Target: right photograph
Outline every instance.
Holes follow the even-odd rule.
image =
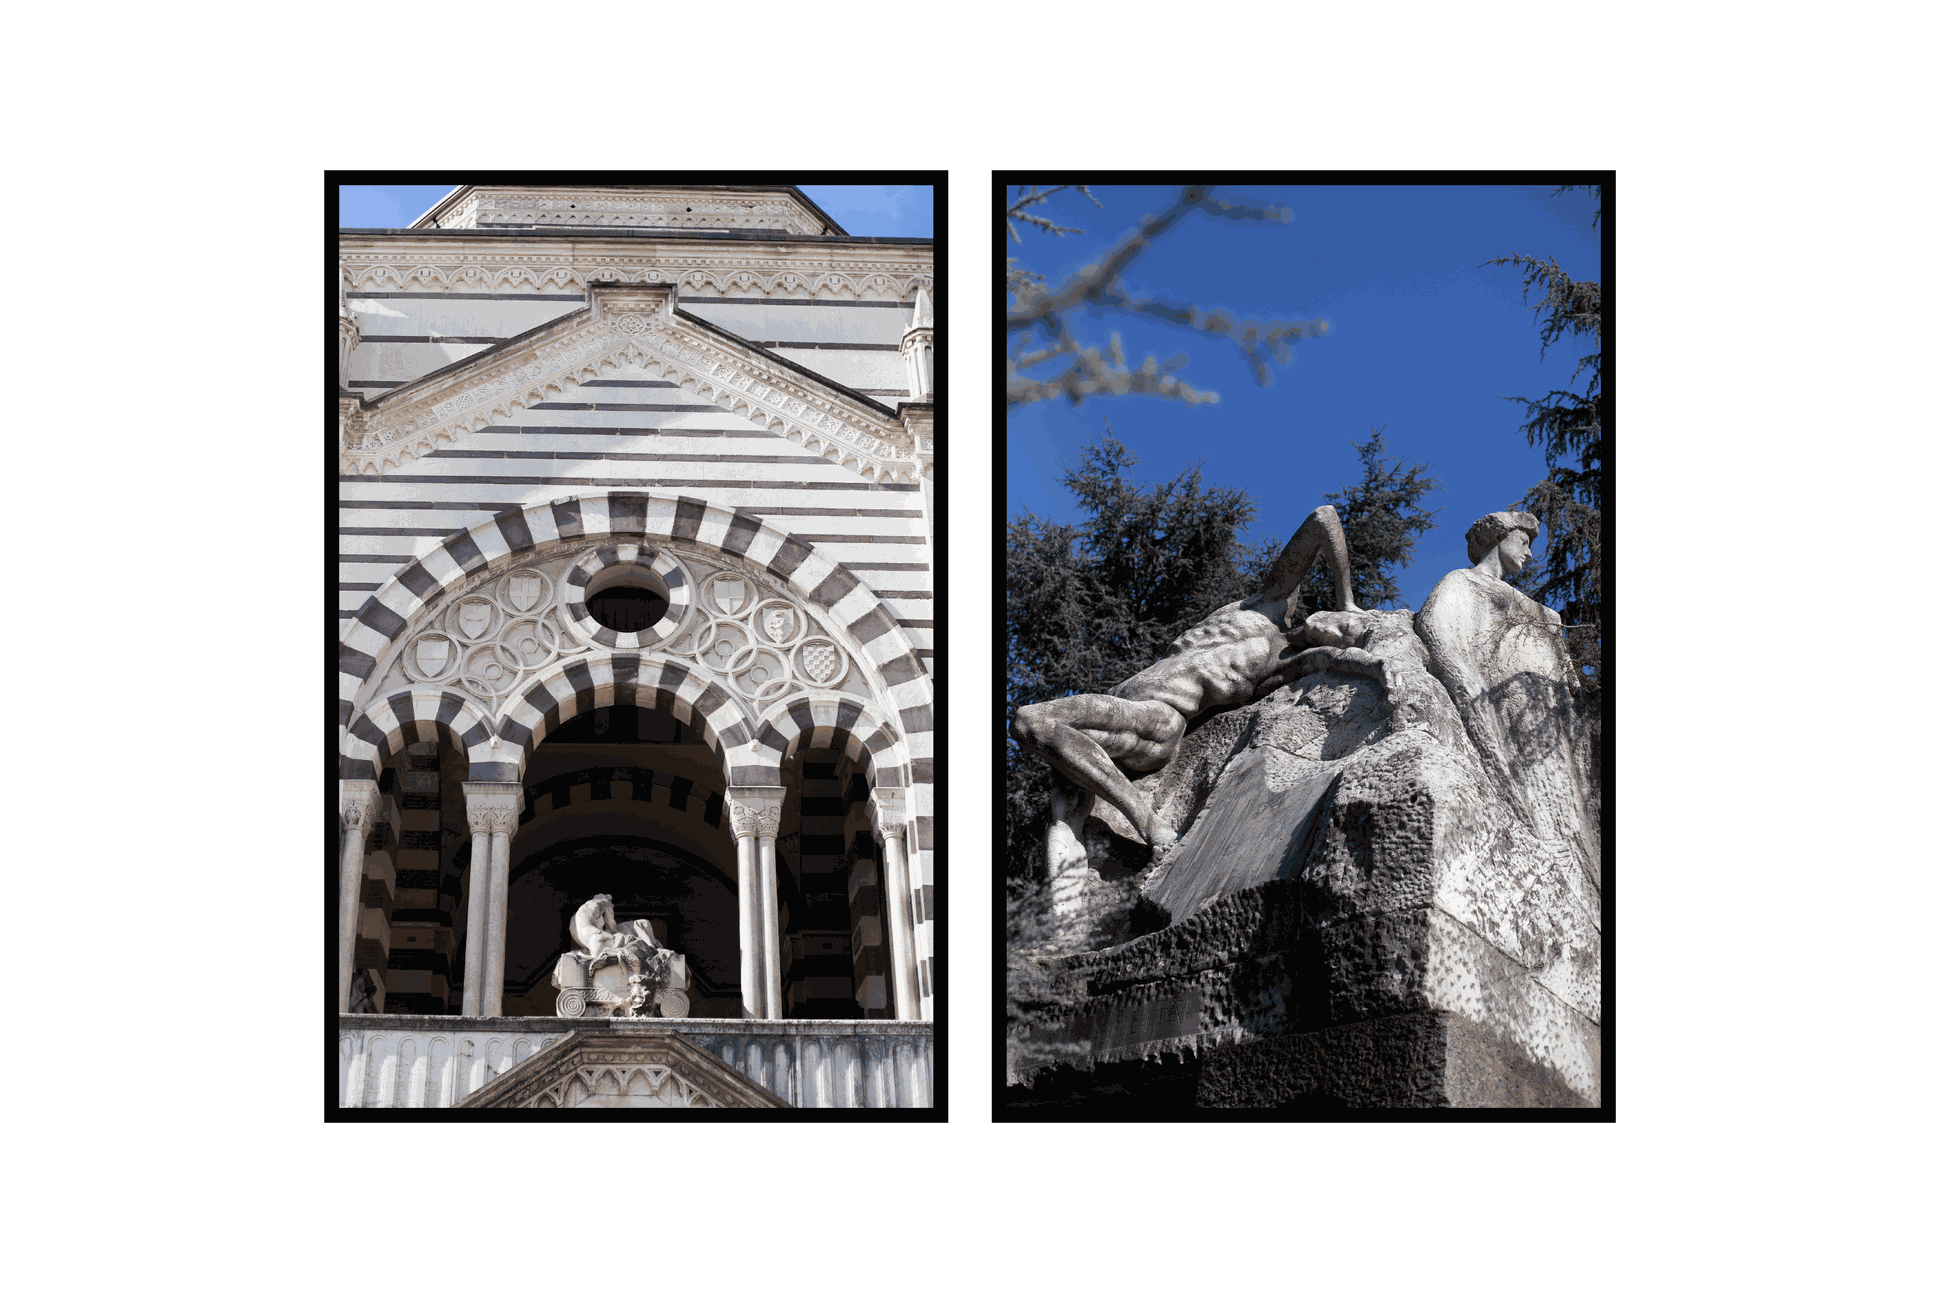
[[[1608,637],[1615,187],[1612,171],[1247,174],[1226,182],[1078,182],[1026,173],[996,175],[996,226],[1005,270],[1000,348],[1006,424],[998,967],[1003,995],[993,1113],[996,1120],[1384,1119],[1437,1116],[1614,1120],[1603,1038],[1613,991],[1605,920],[1613,654]]]

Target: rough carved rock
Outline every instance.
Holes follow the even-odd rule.
[[[1308,653],[1311,671],[1250,705],[1200,718],[1167,767],[1135,782],[1181,839],[1155,859],[1123,817],[1101,802],[1084,832],[1090,874],[1073,942],[1085,949],[1059,963],[1086,980],[1088,1003],[1029,1041],[1090,1049],[1072,1065],[1012,1073],[1023,1086],[1071,1084],[1073,1071],[1158,1060],[1206,1067],[1199,1104],[1285,1103],[1292,1093],[1359,1104],[1599,1104],[1601,1096],[1601,896],[1595,749],[1573,699],[1573,678],[1541,608],[1492,576],[1458,570],[1425,603],[1426,633],[1407,611],[1371,613],[1356,645]],[[1445,1068],[1401,1083],[1376,1083],[1340,1057],[1382,1052],[1384,1046]],[[1248,1055],[1257,1057],[1258,1089],[1247,1088]]]

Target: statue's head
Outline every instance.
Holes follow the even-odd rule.
[[[1526,534],[1527,543],[1522,546],[1521,559],[1514,568],[1520,569],[1539,532],[1539,522],[1532,513],[1514,511],[1502,511],[1488,514],[1476,521],[1466,532],[1468,560],[1477,564],[1514,533]]]
[[[599,927],[610,930],[615,927],[615,914],[610,894],[600,894],[592,896],[581,910],[590,909],[590,919]]]

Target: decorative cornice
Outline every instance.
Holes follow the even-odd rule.
[[[828,227],[801,203],[778,193],[767,195],[706,194],[674,189],[607,189],[553,186],[504,188],[480,186],[440,220],[445,229],[518,225],[692,229],[747,229],[820,236]]]
[[[671,287],[594,284],[588,311],[569,315],[514,346],[392,394],[364,411],[360,427],[344,423],[341,469],[347,474],[381,474],[538,403],[559,397],[605,369],[633,364],[671,376],[692,393],[875,481],[912,481],[917,477],[916,444],[899,423],[806,375],[775,363],[755,349],[720,337],[676,315]]]
[[[676,286],[682,298],[749,297],[837,301],[912,301],[920,290],[934,290],[934,253],[928,246],[816,247],[811,254],[796,254],[756,242],[735,248],[697,247],[690,242],[635,237],[604,243],[591,233],[585,241],[564,246],[507,244],[385,236],[382,240],[346,235],[340,239],[340,273],[347,291],[473,292],[554,294],[583,291],[589,279]]]

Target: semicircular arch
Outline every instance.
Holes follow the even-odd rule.
[[[872,786],[901,786],[908,783],[909,765],[908,753],[898,732],[873,705],[848,694],[823,692],[783,699],[762,711],[755,737],[782,762],[805,748],[827,748],[846,753],[865,770],[865,780]]]
[[[468,697],[451,691],[426,687],[405,687],[388,692],[365,705],[343,734],[339,774],[346,779],[375,779],[378,764],[399,754],[411,743],[436,740],[440,733],[448,734],[455,746],[464,750],[473,767],[491,760],[494,722]]]
[[[756,513],[684,495],[613,489],[544,500],[505,510],[453,534],[384,581],[344,629],[339,645],[338,718],[343,776],[370,776],[379,743],[366,732],[352,735],[360,720],[388,735],[384,720],[375,714],[389,699],[368,694],[404,640],[447,595],[533,558],[575,544],[676,541],[735,558],[787,589],[843,639],[875,698],[872,719],[901,745],[914,782],[928,781],[934,741],[934,692],[912,642],[882,598],[845,566]],[[521,766],[535,739],[511,759],[504,740],[536,729],[517,713],[523,704],[538,718],[585,687],[566,677],[571,664],[557,662],[545,671],[544,695],[524,686],[486,725],[487,750],[477,747],[477,723],[454,733],[477,765]],[[731,770],[778,763],[780,755],[767,741],[745,750],[759,733],[732,705],[736,717],[700,725]],[[712,715],[717,709],[703,685],[675,683],[670,701]],[[656,691],[672,679],[666,662],[645,651],[636,656]],[[590,670],[603,662],[613,687],[613,669],[633,653],[614,651],[577,657],[576,666]],[[423,721],[421,702],[412,700],[414,720]]]
[[[484,779],[519,780],[533,751],[554,731],[569,720],[602,707],[623,704],[666,711],[699,731],[705,744],[720,757],[730,785],[779,785],[779,777],[753,771],[779,767],[779,761],[766,746],[753,746],[751,726],[723,688],[680,664],[649,653],[612,651],[556,661],[539,671],[510,701],[497,724],[496,771]]]

